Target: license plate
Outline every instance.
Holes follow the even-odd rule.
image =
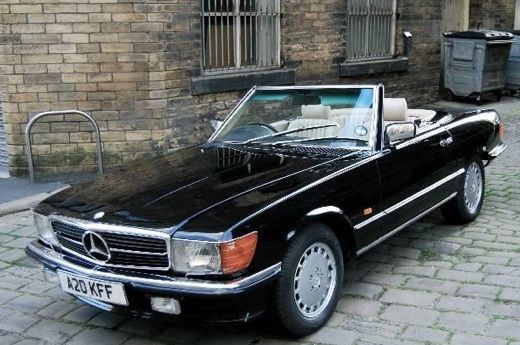
[[[119,283],[105,281],[83,277],[61,271],[58,270],[58,275],[61,287],[64,291],[75,295],[82,296],[118,305],[128,305],[127,299],[123,284]]]

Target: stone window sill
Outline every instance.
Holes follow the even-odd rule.
[[[295,83],[295,69],[287,68],[279,68],[281,69],[258,71],[224,74],[207,75],[196,77],[192,77],[192,95],[198,95],[231,91],[237,91],[251,88],[256,85],[289,85]]]
[[[340,77],[348,77],[386,73],[408,71],[408,64],[409,60],[408,57],[398,57],[396,58],[387,59],[381,60],[373,60],[357,62],[345,62],[340,64],[340,69],[339,73]]]

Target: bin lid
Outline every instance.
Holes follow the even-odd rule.
[[[512,33],[503,31],[489,30],[471,30],[467,31],[448,32],[444,33],[445,38],[446,37],[456,38],[473,39],[498,40],[510,40],[514,37]]]

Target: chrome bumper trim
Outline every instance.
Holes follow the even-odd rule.
[[[493,149],[487,154],[492,157],[497,157],[507,149],[507,145],[502,143],[502,144],[499,145],[493,148]]]
[[[65,259],[63,254],[57,252],[44,246],[37,241],[34,241],[26,247],[27,254],[46,265],[54,269],[59,269],[91,278],[131,284],[143,288],[172,290],[171,292],[189,293],[205,295],[217,295],[234,294],[242,292],[249,288],[253,287],[278,275],[281,270],[281,263],[278,263],[256,273],[241,279],[225,282],[173,277],[163,277],[149,278],[127,275],[83,267],[73,263]]]

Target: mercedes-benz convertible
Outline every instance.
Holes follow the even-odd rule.
[[[384,86],[337,86],[255,87],[246,94],[206,143],[169,152],[159,157],[124,166],[88,182],[77,184],[45,200],[33,210],[39,237],[26,248],[27,253],[43,264],[45,277],[82,301],[105,310],[122,311],[146,317],[193,317],[213,321],[249,321],[267,312],[288,333],[299,336],[315,331],[327,321],[335,309],[344,277],[344,263],[360,255],[438,207],[450,222],[469,223],[479,214],[484,196],[485,166],[507,148],[502,142],[503,122],[494,110],[473,111],[457,115],[438,110],[410,109],[403,98],[384,98]]]

